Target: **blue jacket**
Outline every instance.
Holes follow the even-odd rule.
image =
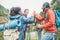
[[[7,23],[6,22],[5,27],[7,30],[9,26],[10,29],[13,29],[17,27],[18,27],[20,32],[20,30],[24,30],[25,32],[27,24],[27,23],[31,23],[34,22],[34,17],[29,17],[29,18],[24,15],[17,15],[13,16],[10,16],[10,18],[11,20],[16,19],[14,21],[9,24]],[[0,30],[4,30],[4,25],[0,25]]]
[[[34,17],[29,17],[29,18],[24,15],[20,17],[22,18],[18,19],[21,20],[21,26],[22,28],[21,29],[25,31],[28,23],[33,23],[34,21]]]

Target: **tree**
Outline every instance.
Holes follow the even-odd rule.
[[[52,8],[57,10],[60,11],[60,0],[57,0],[53,3]]]
[[[7,21],[4,19],[7,19],[9,15],[9,10],[4,7],[1,5],[0,6],[0,20],[1,18],[0,23],[5,23]]]

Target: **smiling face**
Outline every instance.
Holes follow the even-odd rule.
[[[25,9],[24,12],[25,15],[28,15],[29,11],[29,9]]]

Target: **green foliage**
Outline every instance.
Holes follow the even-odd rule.
[[[0,6],[0,16],[8,17],[9,11],[9,10],[5,8],[1,5]]]
[[[4,7],[1,5],[0,6],[0,24],[2,24],[6,22],[9,15],[9,10]]]
[[[3,32],[0,32],[0,40],[3,40]]]
[[[52,8],[57,10],[60,11],[60,0],[57,0],[52,6]]]
[[[9,10],[5,8],[1,5],[0,6],[0,24],[5,22],[7,21],[3,19],[5,18],[8,18]],[[3,32],[0,32],[0,40],[3,40]]]

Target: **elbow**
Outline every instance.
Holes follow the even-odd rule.
[[[33,18],[32,17],[31,22],[34,22],[35,19]]]

